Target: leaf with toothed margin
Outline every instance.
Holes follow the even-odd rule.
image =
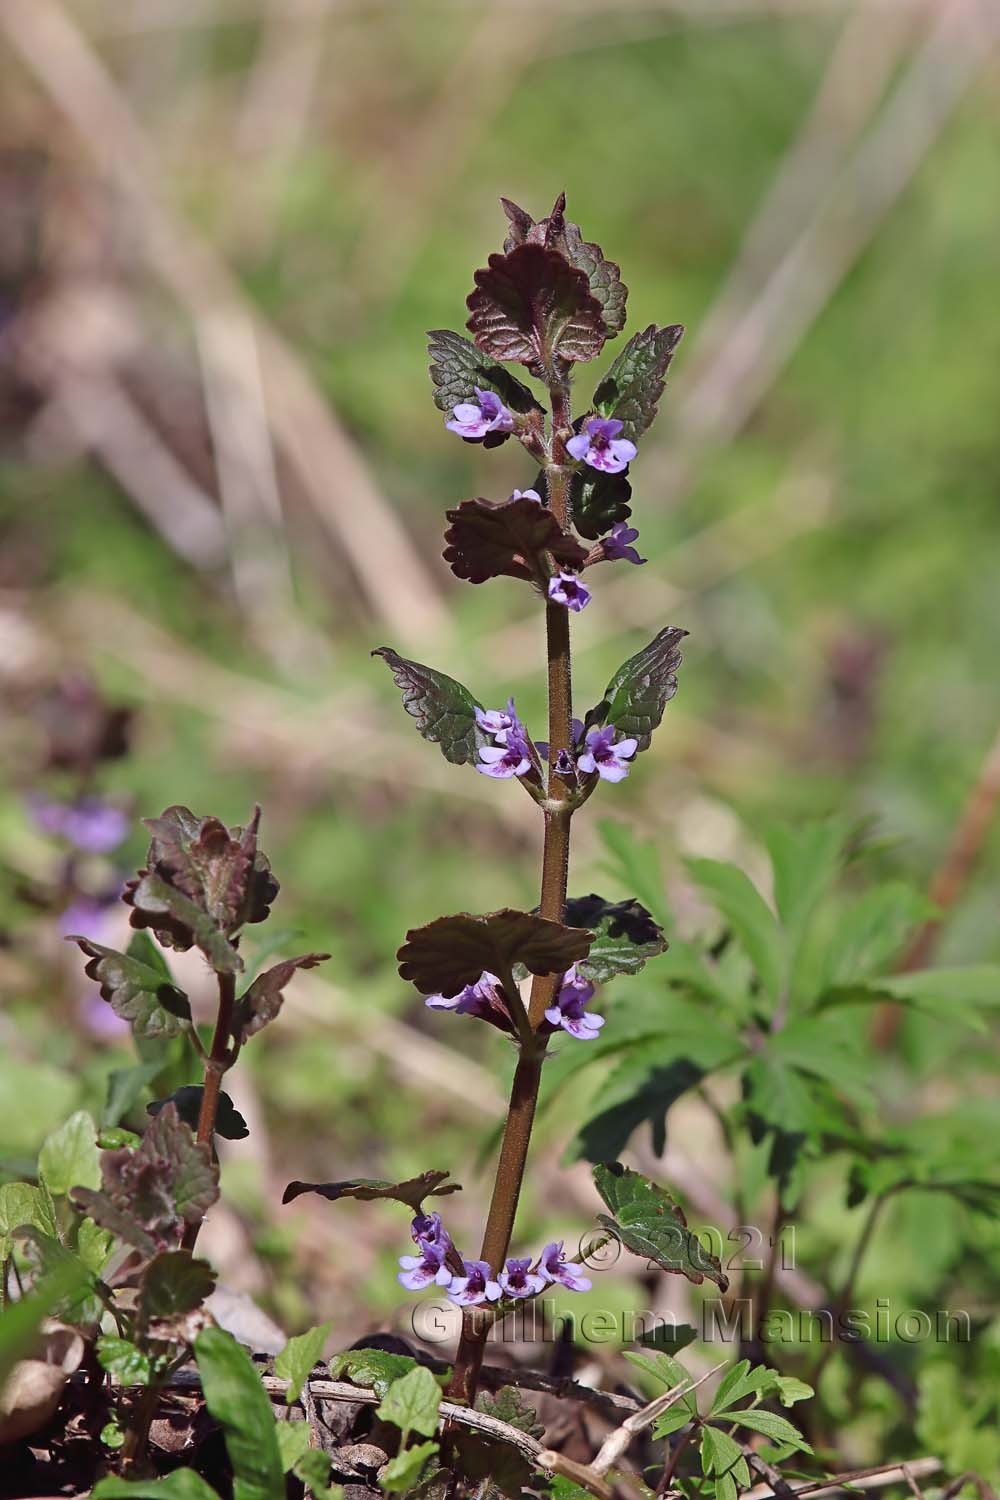
[[[597,357],[608,335],[600,304],[590,290],[586,273],[572,266],[562,254],[537,244],[525,243],[507,255],[491,254],[487,268],[475,272],[476,287],[466,300],[470,313],[467,324],[479,349],[492,359],[523,363],[534,373],[543,373],[556,358],[567,362],[586,361]]]
[[[697,1235],[688,1229],[685,1215],[667,1191],[618,1162],[606,1162],[593,1167],[594,1186],[614,1216],[598,1215],[598,1221],[617,1236],[625,1246],[635,1254],[652,1260],[665,1271],[682,1274],[695,1283],[702,1283],[707,1277],[725,1291],[729,1281],[722,1271],[719,1260],[705,1249]]]
[[[647,328],[633,335],[616,359],[594,393],[594,404],[602,416],[616,418],[624,423],[623,436],[635,442],[649,427],[655,418],[659,401],[663,393],[667,371],[684,330],[682,324],[661,328],[651,323]]]
[[[422,994],[457,995],[465,986],[476,983],[485,970],[502,976],[508,968],[520,962],[531,974],[563,973],[575,962],[588,956],[593,934],[522,911],[505,909],[482,916],[465,913],[442,917],[420,928],[411,930],[397,954],[401,978],[413,983]]]
[[[442,329],[429,331],[430,377],[435,388],[433,398],[439,409],[449,413],[460,403],[473,401],[475,388],[493,390],[509,409],[523,414],[544,410],[531,391],[502,367],[485,358],[473,343],[453,331]]]
[[[188,1250],[175,1250],[160,1253],[150,1263],[143,1276],[140,1297],[140,1305],[145,1318],[165,1321],[181,1318],[200,1307],[215,1289],[216,1273],[206,1261],[193,1258]]]
[[[174,984],[163,956],[146,932],[136,932],[124,954],[96,943],[86,937],[74,935],[70,938],[90,960],[85,966],[85,974],[100,986],[101,998],[110,1004],[113,1012],[131,1025],[134,1035],[141,1038],[177,1036],[191,1022],[191,1011],[187,996]]]
[[[311,953],[282,961],[261,973],[238,1000],[234,1009],[232,1035],[242,1044],[262,1029],[279,1014],[284,998],[284,991],[297,970],[314,968],[331,957],[329,953]]]
[[[594,936],[587,958],[578,965],[578,972],[585,978],[603,984],[619,975],[638,973],[648,959],[665,951],[668,945],[662,930],[645,907],[632,898],[612,903],[600,895],[592,893],[586,896],[569,898],[565,911],[566,923],[572,927],[589,929]]]
[[[550,571],[542,556],[548,552],[560,567],[580,569],[588,553],[572,536],[563,531],[552,511],[530,498],[522,496],[498,503],[479,498],[467,500],[445,513],[451,525],[445,536],[447,545],[443,555],[456,577],[477,584],[499,575],[539,581],[549,576]]]
[[[590,290],[601,307],[609,338],[616,336],[625,324],[628,289],[621,280],[619,266],[605,258],[599,245],[584,241],[580,226],[565,218],[566,193],[560,193],[549,216],[536,223],[525,211],[509,200],[501,198],[501,203],[509,222],[509,232],[504,244],[504,253],[510,253],[518,244],[535,243],[560,251],[573,266],[586,273]]]
[[[616,523],[627,520],[631,513],[630,499],[632,492],[630,483],[624,474],[608,474],[585,467],[573,473],[570,485],[570,512],[575,529],[588,540],[596,540],[606,535]]]
[[[350,1198],[362,1201],[389,1200],[398,1201],[410,1207],[415,1214],[421,1213],[423,1200],[427,1197],[447,1195],[461,1190],[461,1184],[446,1181],[450,1174],[446,1171],[431,1169],[414,1178],[400,1182],[372,1179],[354,1179],[331,1183],[309,1183],[296,1181],[287,1185],[281,1203],[288,1203],[306,1193],[314,1193],[331,1201]]]
[[[480,747],[492,742],[476,722],[475,709],[483,707],[465,686],[454,679],[427,666],[402,657],[393,648],[381,647],[371,653],[386,662],[403,696],[403,707],[415,720],[419,732],[429,742],[438,744],[447,761],[455,764],[476,763]]]
[[[623,736],[637,738],[639,751],[649,748],[653,732],[661,721],[666,704],[673,698],[677,689],[676,671],[683,660],[677,647],[688,632],[677,627],[667,627],[639,652],[620,667],[608,685],[601,703],[588,713],[585,724],[588,729],[594,725],[612,725]]]

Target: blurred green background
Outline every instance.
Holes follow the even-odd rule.
[[[253,1131],[223,1161],[229,1208],[203,1236],[229,1285],[255,1295],[289,1331],[332,1316],[340,1344],[395,1316],[404,1226],[388,1208],[276,1207],[284,1181],[451,1167],[465,1184],[456,1230],[475,1238],[489,1182],[478,1155],[500,1108],[511,1060],[505,1043],[426,1012],[397,979],[392,956],[407,928],[449,910],[534,902],[538,848],[535,810],[519,790],[449,766],[415,735],[372,648],[386,643],[461,677],[486,704],[514,693],[530,727],[543,722],[542,626],[522,585],[459,586],[440,559],[444,509],[466,495],[504,496],[533,477],[520,449],[488,453],[446,434],[426,377],[425,330],[462,326],[473,272],[502,241],[501,193],[541,217],[564,188],[571,217],[618,262],[631,289],[629,331],[653,320],[686,324],[659,422],[631,469],[646,569],[596,573],[594,603],[574,627],[577,690],[593,702],[615,665],[667,622],[690,630],[680,692],[637,772],[588,807],[656,842],[671,904],[689,926],[699,919],[679,856],[734,858],[760,877],[759,820],[836,811],[874,822],[881,871],[926,889],[997,730],[1000,633],[1000,324],[995,315],[1000,166],[995,12],[975,3],[791,0],[506,0],[489,8],[437,0],[38,0],[0,5],[0,731],[7,774],[0,811],[0,853],[9,900],[0,935],[0,1126],[5,1163],[23,1161],[72,1106],[102,1107],[108,1069],[128,1064],[131,1043],[97,1036],[78,953],[61,951],[50,896],[62,856],[25,813],[25,794],[60,783],[44,771],[35,693],[75,670],[136,710],[131,754],[106,766],[100,784],[142,817],[178,801],[236,822],[263,804],[262,842],[284,887],[272,922],[289,943],[333,952],[248,1055],[233,1092]],[[579,1235],[590,1190],[585,1167],[557,1168],[569,1125],[553,1116],[542,1129],[523,1237]],[[938,952],[952,962],[999,959],[1000,835],[994,832]],[[591,816],[579,819],[572,886],[619,894]],[[95,893],[143,859],[138,825],[121,852],[82,871]],[[696,1155],[706,1132],[696,1112],[685,1125]],[[611,342],[583,392],[618,351]]]

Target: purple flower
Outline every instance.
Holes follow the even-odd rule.
[[[516,713],[514,699],[510,697],[505,710],[483,710],[477,706],[474,710],[476,722],[483,731],[493,736],[501,744],[505,744],[508,730],[519,723]]]
[[[48,834],[63,838],[83,852],[99,854],[108,853],[119,845],[129,833],[130,820],[122,809],[96,796],[84,797],[69,805],[39,794],[28,799],[28,810],[39,828]]]
[[[117,893],[104,899],[81,895],[75,897],[58,917],[59,931],[65,936],[81,935],[94,941],[104,943],[109,937],[117,912]]]
[[[529,1273],[530,1258],[517,1259],[511,1258],[507,1260],[505,1269],[500,1273],[498,1280],[505,1296],[512,1298],[518,1298],[532,1296],[542,1291],[546,1283],[540,1275]]]
[[[613,782],[619,782],[627,776],[630,769],[629,761],[635,756],[638,746],[636,738],[625,738],[615,742],[615,730],[611,725],[601,729],[591,729],[587,735],[585,749],[578,758],[578,768],[588,774],[596,773],[603,779]]]
[[[474,388],[477,402],[460,403],[453,408],[453,418],[446,421],[446,428],[467,439],[481,439],[492,431],[509,432],[513,429],[513,416],[494,392]]]
[[[586,1006],[593,997],[596,986],[578,975],[575,964],[565,974],[554,1005],[545,1011],[546,1022],[554,1029],[562,1029],[580,1040],[591,1040],[596,1038],[605,1023],[604,1017],[586,1011]]]
[[[531,489],[523,491],[515,489],[510,498],[513,499],[526,498],[541,504],[541,497],[535,490]]]
[[[538,1264],[538,1274],[547,1283],[558,1283],[573,1291],[589,1291],[592,1286],[591,1280],[581,1273],[581,1267],[571,1263],[567,1263],[563,1249],[563,1241],[549,1243],[543,1251]]]
[[[413,1218],[411,1225],[411,1236],[419,1248],[430,1246],[434,1248],[441,1248],[445,1256],[452,1245],[451,1237],[444,1228],[440,1214],[435,1211],[428,1215],[420,1214]]]
[[[621,420],[591,417],[585,423],[582,431],[566,443],[567,450],[574,459],[583,460],[590,466],[608,473],[620,473],[636,456],[637,450],[635,444],[619,437],[624,425]]]
[[[425,1003],[428,1008],[446,1010],[462,1015],[471,1015],[484,1020],[511,1035],[516,1035],[516,1028],[508,1010],[501,981],[495,974],[485,970],[476,983],[467,986],[454,997],[446,997],[440,994],[426,996]]]
[[[532,747],[523,724],[514,717],[512,723],[496,735],[502,742],[495,746],[484,746],[479,749],[480,764],[475,767],[480,773],[499,779],[524,776],[533,768]]]
[[[636,565],[643,565],[647,560],[640,557],[635,547],[631,544],[638,540],[639,531],[622,521],[615,524],[610,535],[604,538],[600,544],[603,551],[604,560],[624,560]]]
[[[447,1287],[452,1282],[453,1274],[444,1263],[446,1250],[443,1246],[418,1240],[418,1248],[421,1253],[417,1255],[406,1255],[399,1257],[399,1265],[403,1268],[397,1275],[398,1281],[407,1289],[416,1291],[432,1284]]]
[[[547,592],[549,599],[575,612],[581,611],[591,600],[591,593],[580,581],[576,575],[564,570],[549,579]]]
[[[461,1305],[476,1305],[488,1301],[497,1301],[503,1296],[502,1289],[498,1281],[493,1279],[490,1267],[486,1261],[471,1261],[462,1259],[466,1275],[452,1277],[448,1292],[449,1298]]]

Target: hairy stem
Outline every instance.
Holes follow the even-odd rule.
[[[235,998],[235,976],[231,974],[218,974],[219,1002],[217,1018],[210,1052],[205,1063],[203,1090],[197,1130],[197,1141],[212,1146],[222,1078],[231,1062],[230,1046]],[[201,1223],[187,1225],[182,1240],[182,1248],[193,1251]]]
[[[571,748],[572,694],[569,621],[567,609],[546,600],[546,631],[548,682],[549,774],[545,813],[540,902],[540,916],[561,922],[566,904],[572,808],[567,784],[553,772],[560,752]],[[515,1072],[480,1257],[496,1273],[501,1268],[509,1249],[526,1164],[541,1077],[546,1039],[536,1037],[533,1047],[524,1046]],[[557,376],[550,383],[553,431],[546,477],[550,508],[563,528],[569,521],[569,471],[565,442],[571,431],[568,384]],[[448,1396],[456,1400],[473,1403],[490,1323],[468,1308],[463,1318],[463,1328]],[[536,1034],[546,1009],[551,1006],[560,975],[543,975],[533,979],[528,1010],[529,1021]]]

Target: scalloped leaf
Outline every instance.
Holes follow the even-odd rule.
[[[441,329],[429,331],[430,378],[435,388],[433,398],[439,410],[450,413],[455,405],[473,400],[475,387],[494,391],[509,409],[523,414],[544,409],[531,391],[501,366],[486,360],[474,344],[459,334],[448,330]]]
[[[559,251],[576,267],[586,273],[590,290],[601,307],[609,338],[616,336],[625,325],[628,289],[621,280],[619,265],[605,258],[599,245],[584,240],[580,226],[565,218],[566,193],[560,193],[548,218],[535,222],[528,213],[509,200],[501,198],[501,203],[509,222],[509,232],[504,244],[504,253],[510,253],[518,244],[537,243]]]
[[[591,292],[586,273],[571,265],[561,253],[536,244],[523,243],[506,255],[490,255],[487,268],[475,272],[476,287],[466,300],[470,313],[467,324],[479,349],[493,360],[521,362],[534,372],[543,372],[557,357],[566,362],[589,361],[598,355],[609,333],[599,302]]]
[[[651,323],[643,330],[633,335],[618,356],[594,393],[594,404],[604,417],[613,417],[624,422],[623,435],[635,442],[649,427],[655,418],[665,385],[666,374],[684,330],[682,324],[660,328]]]
[[[441,672],[401,656],[391,647],[381,647],[370,653],[386,662],[403,696],[403,707],[415,720],[419,733],[428,741],[439,745],[445,758],[453,764],[476,763],[478,750],[490,740],[476,722],[475,709],[482,706],[463,684]]]
[[[188,1250],[177,1250],[159,1253],[150,1263],[143,1274],[140,1303],[145,1318],[165,1321],[183,1317],[201,1306],[214,1290],[216,1281],[216,1272],[204,1259],[194,1259]]]
[[[587,716],[587,726],[611,724],[624,736],[637,738],[639,751],[649,748],[653,732],[661,721],[665,707],[677,691],[676,671],[683,661],[678,646],[689,632],[677,627],[665,627],[646,647],[623,663],[607,686],[603,699]]]
[[[174,984],[165,960],[146,932],[135,932],[125,955],[79,935],[72,935],[68,940],[76,943],[90,960],[85,966],[85,974],[100,986],[100,994],[116,1014],[130,1024],[136,1038],[173,1037],[182,1032],[191,1021],[191,1010],[187,995]]]
[[[424,1198],[448,1195],[462,1190],[459,1183],[445,1181],[451,1174],[447,1171],[431,1169],[413,1178],[400,1182],[385,1180],[359,1178],[330,1183],[312,1183],[297,1181],[288,1184],[283,1194],[282,1203],[286,1204],[306,1193],[314,1193],[331,1201],[350,1198],[362,1201],[393,1200],[408,1205],[416,1215],[421,1212]]]
[[[626,1247],[635,1254],[653,1261],[667,1272],[682,1274],[694,1283],[701,1283],[707,1278],[726,1291],[729,1284],[718,1259],[706,1250],[695,1233],[689,1230],[684,1213],[666,1190],[618,1162],[606,1162],[593,1167],[594,1186],[614,1217],[598,1214],[598,1222],[618,1236]]]
[[[456,995],[467,985],[477,982],[484,970],[503,976],[508,968],[520,963],[532,974],[561,973],[589,954],[592,933],[510,908],[481,916],[464,913],[443,917],[407,933],[406,941],[397,954],[401,978],[413,983],[422,994]]]
[[[569,926],[589,929],[594,934],[588,957],[579,966],[579,972],[588,979],[604,983],[619,975],[638,973],[648,959],[665,951],[668,945],[662,929],[645,907],[632,898],[614,902],[592,892],[586,896],[570,898],[566,907],[566,920]]]
[[[467,500],[445,513],[451,525],[445,536],[447,545],[443,555],[456,577],[477,584],[498,576],[508,576],[531,581],[543,581],[551,571],[542,558],[548,552],[560,567],[580,569],[588,553],[572,536],[563,531],[553,513],[535,500],[523,496],[496,503],[480,498]]]
[[[234,1012],[232,1033],[235,1039],[242,1044],[261,1030],[279,1014],[284,998],[284,990],[299,969],[310,969],[331,958],[329,953],[310,953],[282,961],[261,973],[238,1000]]]

